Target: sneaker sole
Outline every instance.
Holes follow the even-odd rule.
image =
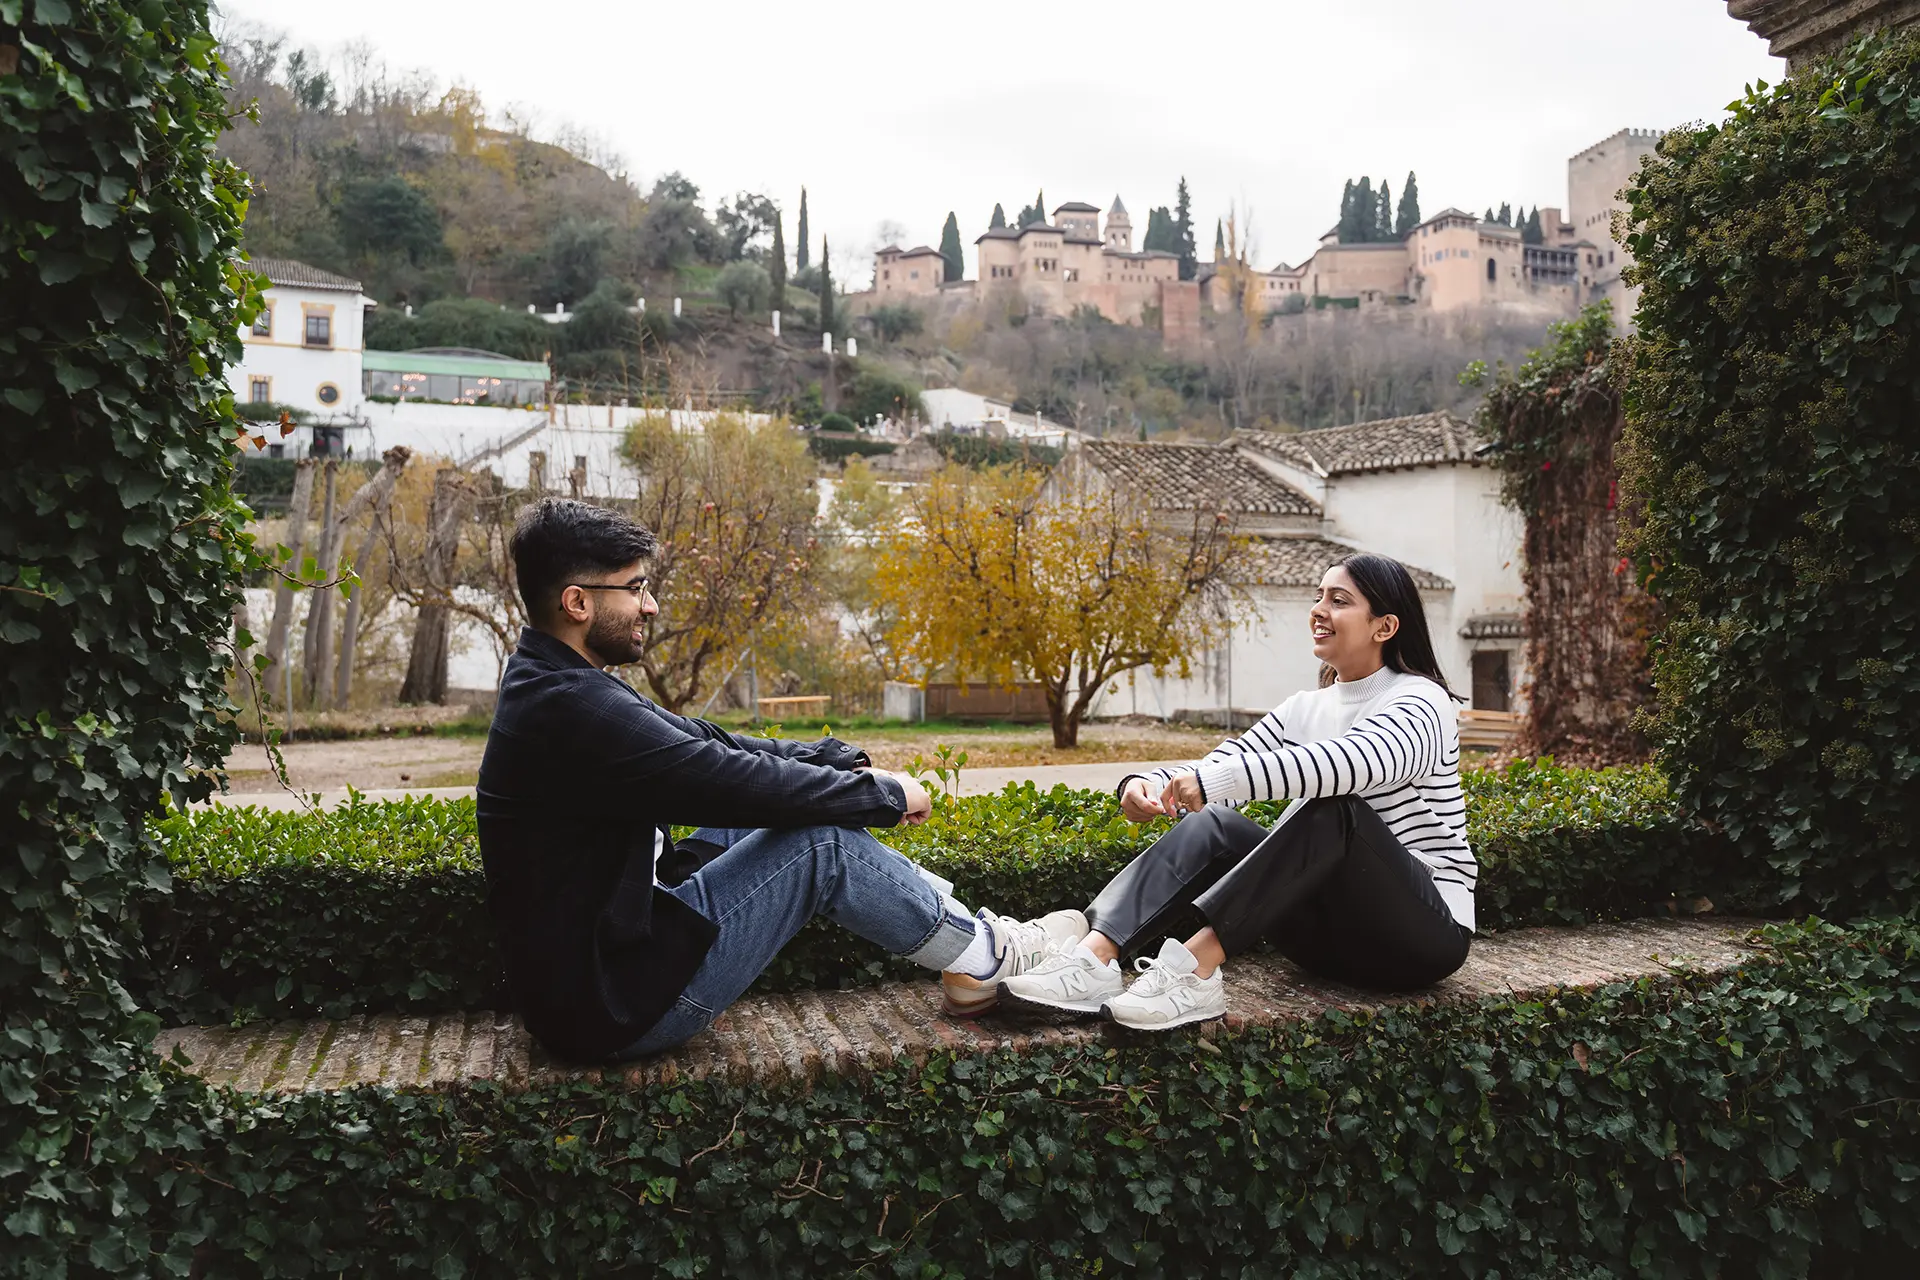
[[[1168,1030],[1187,1025],[1224,1018],[1227,1011],[1209,1012],[1194,1012],[1166,1022],[1142,1024],[1125,1021],[1114,1014],[1110,1004],[1103,1004],[1099,1011],[1102,1018],[1119,1026],[1134,1030],[1149,1032]]]
[[[1003,982],[998,992],[1000,1002],[1012,1008],[1044,1012],[1067,1012],[1095,1016],[1101,1015],[1105,1007],[1104,1000],[1074,1003],[1050,1001],[1034,997],[1023,996],[1007,988]]]

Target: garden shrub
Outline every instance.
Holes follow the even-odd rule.
[[[416,799],[370,803],[358,799],[321,817],[238,806],[170,812],[155,823],[173,868],[172,892],[152,896],[145,908],[153,962],[143,993],[151,1006],[183,1019],[407,1009],[485,1008],[500,1000],[499,971],[476,840],[473,801]],[[1482,929],[1642,916],[1715,887],[1719,845],[1707,832],[1676,815],[1659,774],[1648,769],[1571,770],[1524,762],[1499,773],[1468,773],[1469,834],[1484,865],[1477,912]],[[1024,916],[1087,902],[1108,878],[1166,829],[1165,821],[1141,826],[1124,820],[1110,795],[1058,787],[1042,793],[1029,782],[992,795],[943,801],[928,824],[878,832],[882,839],[955,883],[961,900]],[[814,921],[783,951],[758,986],[763,991],[861,984],[920,972],[826,921]],[[1267,802],[1247,809],[1258,820],[1271,822],[1281,807]]]
[[[1909,921],[1848,932],[1822,925],[1769,928],[1764,953],[1737,969],[1546,994],[1327,1014],[1295,1024],[954,1056],[788,1086],[729,1084],[723,1077],[645,1086],[575,1082],[516,1094],[487,1083],[428,1093],[369,1088],[287,1097],[224,1096],[219,1139],[177,1176],[195,1195],[167,1224],[169,1242],[199,1241],[203,1274],[557,1275],[562,1274],[986,1276],[1457,1277],[1789,1277],[1911,1274],[1920,1240],[1920,1107],[1910,1097],[1920,1063],[1920,927]]]
[[[1750,89],[1725,124],[1669,133],[1629,191],[1640,334],[1628,386],[1623,472],[1646,510],[1631,548],[1670,617],[1655,649],[1656,710],[1646,723],[1682,804],[1722,827],[1752,865],[1770,867],[1768,890],[1793,910],[1837,914],[1914,910],[1920,879],[1920,504],[1920,104],[1920,32],[1872,37],[1798,70],[1781,85]]]
[[[0,438],[0,645],[0,1117],[0,1272],[59,1276],[72,1261],[97,1271],[145,1268],[148,1183],[129,1183],[129,1167],[174,1137],[149,1121],[180,1092],[146,1067],[155,1020],[138,1012],[123,984],[135,946],[129,926],[135,889],[165,886],[166,870],[143,825],[165,794],[204,795],[233,738],[223,721],[228,633],[246,556],[245,513],[229,491],[238,425],[225,377],[259,301],[255,282],[237,262],[246,178],[214,154],[226,117],[224,82],[204,0],[0,0]]]

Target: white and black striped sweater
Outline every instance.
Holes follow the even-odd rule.
[[[1374,809],[1405,848],[1430,868],[1437,888],[1458,923],[1473,929],[1477,864],[1465,836],[1465,801],[1459,781],[1457,706],[1435,681],[1383,668],[1367,678],[1294,694],[1239,738],[1225,741],[1203,760],[1181,768],[1156,770],[1145,776],[1151,794],[1157,796],[1174,774],[1195,773],[1207,802],[1237,805],[1253,800],[1359,795]]]

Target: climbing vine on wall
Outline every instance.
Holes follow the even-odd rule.
[[[1522,751],[1587,762],[1611,763],[1644,758],[1649,750],[1632,719],[1650,697],[1647,641],[1659,612],[1621,551],[1619,536],[1623,505],[1614,454],[1624,425],[1621,398],[1623,345],[1614,341],[1608,307],[1596,304],[1571,322],[1553,326],[1549,341],[1517,369],[1490,373],[1477,363],[1462,380],[1489,388],[1477,422],[1493,446],[1489,456],[1503,476],[1503,495],[1525,518],[1522,575],[1526,590],[1530,687]]]
[[[138,945],[130,901],[167,883],[145,823],[167,792],[182,800],[204,792],[232,737],[224,684],[232,659],[222,646],[251,547],[230,484],[238,430],[225,375],[257,299],[254,280],[236,265],[247,180],[214,152],[229,117],[206,0],[0,0],[0,538],[0,1049],[0,1275],[185,1271],[192,1239],[156,1244],[147,1220],[152,1198],[176,1194],[129,1176],[140,1163],[176,1170],[197,1138],[193,1090],[149,1069],[153,1019],[137,1010],[123,982]]]

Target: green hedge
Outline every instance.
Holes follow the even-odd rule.
[[[372,1090],[255,1100],[224,1093],[217,1142],[151,1156],[156,1253],[209,1275],[414,1274],[489,1276],[562,1274],[987,1276],[1452,1277],[1790,1277],[1912,1274],[1920,1239],[1920,1104],[1920,927],[1909,921],[1846,932],[1820,925],[1768,929],[1771,952],[1738,971],[1472,1003],[1341,1013],[1290,1026],[933,1060],[804,1087],[744,1088],[712,1080],[638,1089],[580,1083],[513,1096],[489,1085],[427,1094]]]
[[[151,964],[143,1000],[169,1017],[201,1019],[377,1010],[488,1007],[497,1001],[498,961],[486,909],[471,800],[352,803],[321,818],[238,806],[170,813],[153,824],[172,862],[173,889],[150,897],[143,912]],[[1481,928],[1589,921],[1659,913],[1670,899],[1712,890],[1717,843],[1673,812],[1661,776],[1645,768],[1590,771],[1521,763],[1502,772],[1466,774],[1471,839],[1484,868],[1478,903]],[[1166,828],[1128,823],[1107,794],[1026,785],[944,803],[926,825],[880,832],[888,843],[955,882],[961,900],[1025,916],[1088,900],[1107,879]],[[908,969],[842,929],[817,920],[789,945],[761,981],[762,991],[866,983]],[[1250,806],[1255,818],[1271,822],[1277,805]]]
[[[1773,890],[1789,910],[1911,912],[1920,906],[1920,484],[1920,30],[1865,41],[1799,69],[1781,85],[1749,91],[1725,124],[1669,133],[1629,191],[1640,298],[1622,465],[1646,512],[1634,550],[1671,619],[1654,648],[1657,712],[1647,727],[1688,808],[1721,825],[1753,865],[1771,868]]]

